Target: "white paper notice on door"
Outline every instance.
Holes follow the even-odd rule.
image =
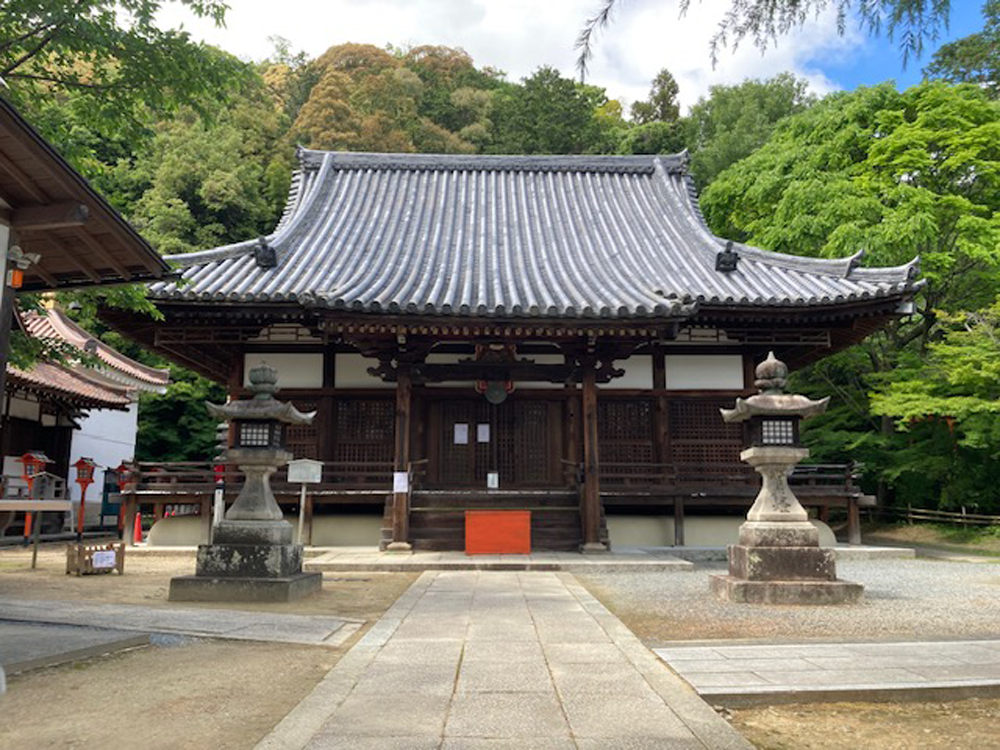
[[[454,444],[459,445],[467,445],[469,442],[469,425],[466,423],[454,423]]]
[[[477,423],[477,443],[490,443],[490,425],[487,423]]]
[[[499,489],[499,472],[488,472],[487,477],[487,489]]]
[[[405,493],[409,491],[409,480],[408,473],[404,471],[400,472],[394,472],[393,477],[393,493]]]

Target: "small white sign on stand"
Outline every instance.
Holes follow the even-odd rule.
[[[322,481],[322,468],[324,464],[320,461],[304,458],[290,461],[287,465],[287,474],[289,483],[301,483],[299,510],[298,531],[298,543],[303,544],[304,525],[307,484],[318,483]]]
[[[92,566],[96,569],[105,569],[114,568],[116,564],[116,552],[113,550],[101,550],[92,553]]]

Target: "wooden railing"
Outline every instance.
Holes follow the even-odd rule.
[[[983,526],[1000,526],[1000,515],[993,515],[962,512],[952,512],[910,507],[903,508],[895,507],[886,507],[875,510],[878,515],[894,518],[899,518],[908,522],[928,522],[948,524]]]
[[[226,485],[227,492],[239,487],[243,480],[243,474],[233,465],[226,465],[217,470],[214,464],[203,462],[140,462],[138,466],[138,480],[134,490],[140,496],[175,494],[211,494],[220,478]],[[392,480],[392,462],[324,462],[321,482],[310,489],[315,492],[356,489],[391,490]],[[287,483],[287,469],[281,468],[272,477],[271,486],[276,495],[297,494],[300,485]]]
[[[636,487],[685,489],[699,486],[742,485],[755,486],[759,485],[759,477],[747,464],[722,464],[713,466],[709,469],[664,463],[626,462],[601,462],[600,467],[600,478],[602,485],[609,488]],[[857,467],[852,464],[797,465],[790,478],[790,484],[797,486],[854,489],[854,481],[859,478]]]

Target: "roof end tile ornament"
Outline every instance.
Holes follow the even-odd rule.
[[[256,265],[260,268],[265,270],[273,268],[277,266],[277,255],[273,246],[269,245],[266,238],[262,236],[257,239],[257,241],[253,248],[253,252]]]

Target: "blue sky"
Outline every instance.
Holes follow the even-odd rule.
[[[347,42],[398,46],[437,44],[464,48],[478,65],[504,70],[512,81],[529,75],[541,65],[552,65],[568,76],[574,76],[574,43],[582,25],[600,4],[600,0],[281,0],[281,13],[276,13],[274,0],[231,0],[224,30],[195,18],[179,3],[167,3],[159,19],[168,26],[182,25],[195,36],[246,59],[261,60],[273,50],[267,38],[274,34],[289,40],[293,48],[317,57],[330,46]],[[679,15],[678,0],[621,0],[612,25],[598,37],[588,82],[604,87],[610,97],[627,103],[645,98],[651,81],[661,68],[667,67],[679,82],[681,106],[689,108],[715,84],[735,84],[749,77],[766,78],[787,70],[805,79],[817,94],[895,79],[902,85],[916,83],[937,44],[931,43],[922,59],[914,60],[903,70],[898,46],[883,38],[867,38],[851,23],[845,36],[836,34],[835,14],[830,8],[762,53],[749,44],[723,52],[715,68],[710,62],[709,42],[731,0],[693,0],[686,15]],[[960,37],[981,29],[981,0],[954,0],[948,39]]]
[[[919,82],[922,78],[922,70],[929,62],[935,50],[943,43],[975,33],[982,29],[981,1],[977,0],[952,0],[952,9],[949,29],[938,41],[927,44],[923,56],[918,59],[908,61],[907,66],[903,68],[898,45],[891,43],[883,37],[863,40],[862,44],[846,55],[817,60],[813,63],[832,81],[849,90],[859,86],[877,83],[891,78],[896,80],[899,88],[906,88]]]

